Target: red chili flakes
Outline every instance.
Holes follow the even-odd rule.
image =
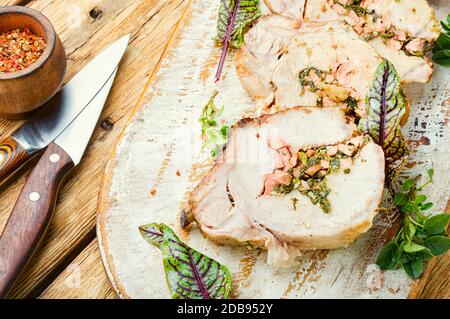
[[[21,30],[17,29],[4,33],[0,34],[0,73],[9,73],[21,71],[36,62],[45,50],[46,46],[44,39],[34,34],[27,28]]]

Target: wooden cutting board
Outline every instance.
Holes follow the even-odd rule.
[[[119,296],[123,298],[170,298],[165,278],[160,251],[143,240],[138,230],[140,225],[156,222],[169,224],[189,245],[228,266],[233,275],[236,297],[241,298],[397,298],[414,297],[418,289],[428,277],[428,270],[420,281],[412,282],[401,270],[382,273],[374,263],[378,251],[392,235],[391,227],[396,217],[381,211],[372,229],[349,248],[330,251],[305,252],[299,266],[286,269],[275,269],[265,263],[266,253],[245,248],[221,246],[204,238],[196,227],[184,232],[179,226],[180,209],[185,203],[186,195],[199,181],[211,164],[207,151],[202,149],[198,119],[202,108],[215,88],[214,75],[221,49],[216,47],[214,40],[217,11],[217,0],[191,0],[183,18],[169,40],[165,54],[153,73],[140,108],[135,111],[114,151],[107,168],[100,197],[97,229],[101,253],[108,276]],[[404,131],[413,152],[406,174],[418,174],[433,166],[436,172],[435,185],[427,195],[437,204],[437,209],[444,209],[449,197],[449,153],[450,131],[447,124],[450,119],[450,78],[448,70],[437,67],[433,81],[426,85],[410,85],[405,88],[412,101],[411,115]],[[254,105],[241,86],[230,53],[227,59],[224,75],[216,102],[225,106],[224,118],[229,125],[251,111]],[[438,18],[442,19],[449,10],[447,0],[432,1],[437,11]]]

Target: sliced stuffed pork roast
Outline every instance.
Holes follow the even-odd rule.
[[[300,27],[291,19],[274,15],[270,15],[261,19],[245,36],[245,45],[236,57],[237,70],[244,87],[247,91],[260,106],[268,106],[274,103],[274,109],[290,107],[299,105],[308,106],[340,106],[354,109],[359,116],[363,116],[365,95],[372,82],[375,71],[381,62],[381,58],[371,46],[361,39],[342,22],[336,20],[328,22],[302,22]]]
[[[221,243],[235,245],[254,245],[268,250],[268,263],[282,266],[291,265],[301,250],[330,249],[348,246],[370,228],[382,195],[384,180],[384,157],[382,149],[368,137],[358,135],[353,124],[347,119],[343,111],[338,108],[297,107],[259,118],[243,120],[233,127],[229,141],[213,168],[190,195],[190,212],[206,237]]]
[[[435,17],[433,9],[429,5],[426,0],[298,0],[292,2],[290,11],[286,7],[283,11],[290,12],[301,6],[305,9],[296,17],[289,15],[292,19],[319,20],[328,21],[338,19],[342,20],[352,27],[354,31],[373,46],[381,56],[391,61],[395,66],[404,82],[428,82],[431,78],[433,71],[432,64],[423,56],[429,51],[440,32],[439,24]],[[267,0],[270,8],[279,6],[279,0]]]
[[[293,19],[303,19],[305,12],[307,0],[264,0],[265,3],[270,10],[272,12],[278,15],[286,17]]]
[[[344,26],[340,21],[320,22],[308,22],[304,21],[297,34],[286,48],[286,52],[279,60],[270,78],[275,94],[275,105],[282,107],[291,107],[299,105],[308,106],[333,106],[337,105],[347,108],[359,106],[356,111],[361,117],[365,109],[365,99],[369,86],[373,83],[374,74],[382,59],[373,48]]]
[[[242,84],[249,94],[255,101],[258,107],[265,107],[271,104],[274,99],[274,92],[270,80],[272,74],[279,59],[285,51],[285,47],[295,36],[298,30],[298,23],[291,19],[276,15],[268,15],[259,19],[257,24],[248,32],[245,35],[245,42],[241,49],[237,54],[235,58],[237,70]]]

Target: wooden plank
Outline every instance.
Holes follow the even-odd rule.
[[[65,1],[49,0],[31,1],[30,6],[41,11],[52,21],[64,44],[68,55],[68,72],[66,80],[70,78],[107,45],[127,33],[132,33],[132,38],[129,49],[122,63],[107,104],[100,120],[100,124],[94,134],[91,144],[81,165],[76,170],[61,191],[55,217],[44,242],[12,293],[11,297],[32,297],[38,295],[48,284],[71,260],[78,252],[94,238],[97,196],[106,161],[115,142],[131,111],[139,99],[150,72],[163,51],[168,35],[180,16],[186,2],[182,0],[141,0],[137,1],[117,0],[69,0]],[[2,198],[0,205],[0,230],[4,224],[19,192],[23,185],[25,177],[23,176],[1,192]],[[0,137],[4,137],[22,123],[3,120],[0,123]]]
[[[432,271],[422,290],[418,296],[418,298],[428,299],[435,298],[450,299],[450,250],[442,257],[437,259],[430,271]]]
[[[95,239],[82,252],[50,285],[39,297],[39,299],[62,299],[66,298],[75,299],[108,299],[117,298],[104,272],[98,245]]]
[[[27,4],[25,3],[30,1],[16,0],[5,0],[0,2],[0,5],[4,6],[15,5],[25,5]]]

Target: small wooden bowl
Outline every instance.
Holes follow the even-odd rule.
[[[21,119],[26,117],[45,103],[59,90],[63,82],[66,70],[67,64],[66,54],[62,43],[49,20],[37,11],[26,7],[12,6],[0,7],[0,33],[6,32],[16,29],[22,29],[26,27],[33,33],[43,38],[46,42],[46,49],[40,58],[33,64],[21,71],[10,73],[6,73],[0,74],[0,117],[11,119]]]

